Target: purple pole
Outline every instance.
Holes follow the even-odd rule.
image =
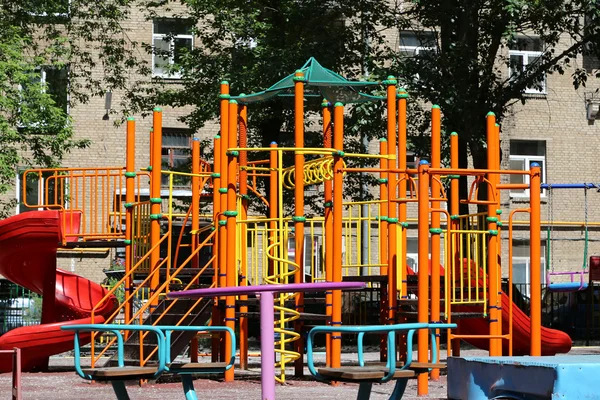
[[[261,342],[261,378],[262,400],[275,400],[275,382],[274,378],[275,374],[274,367],[275,362],[274,351],[274,299],[273,292],[265,291],[260,294],[260,320]]]

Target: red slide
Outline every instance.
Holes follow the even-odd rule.
[[[513,303],[513,355],[526,355],[530,354],[530,318]],[[541,348],[543,356],[569,352],[573,342],[567,333],[558,330],[542,327],[541,332]],[[479,318],[473,319],[467,318],[455,320],[458,324],[457,334],[467,334],[484,335],[489,334],[489,324],[487,319]],[[509,327],[509,314],[510,298],[504,293],[502,293],[502,326],[503,334],[507,334]],[[489,339],[464,339],[469,343],[481,349],[489,350]],[[456,311],[465,312],[481,312],[481,306],[460,306]],[[508,341],[503,339],[503,354],[508,356]]]
[[[41,325],[28,326],[13,329],[0,337],[0,349],[7,350],[17,347],[21,349],[23,371],[45,369],[49,356],[73,349],[73,332],[62,332],[59,327],[68,324],[91,323],[90,315],[93,308],[106,294],[106,290],[99,285],[82,277],[56,268],[56,254],[62,235],[63,223],[62,214],[57,211],[33,211],[11,217],[0,221],[0,274],[7,279],[43,296]],[[100,308],[94,322],[101,323],[118,307],[117,299],[113,297],[104,303]],[[10,356],[3,354],[0,358],[0,373],[12,370]],[[80,214],[69,214],[67,220],[74,229],[66,228],[74,232],[79,229]],[[89,342],[89,336],[81,338]]]
[[[513,355],[530,355],[530,318],[513,303]],[[542,327],[541,332],[541,339],[542,355],[554,355],[558,353],[568,353],[572,345],[572,341],[568,334],[558,330]],[[457,334],[470,335],[489,335],[489,324],[488,319],[480,318],[465,318],[452,320],[458,324]],[[511,299],[502,291],[502,326],[503,334],[508,334],[509,326],[509,310]],[[463,339],[472,345],[481,349],[489,350],[489,339]],[[482,306],[467,306],[463,305],[453,308],[458,312],[482,312]],[[508,341],[503,339],[503,354],[508,356]],[[417,275],[410,267],[407,267],[407,275]],[[444,269],[440,264],[441,276],[444,276]],[[431,274],[431,260],[429,260],[429,271]],[[479,274],[484,274],[481,270]],[[480,280],[480,284],[484,283]]]

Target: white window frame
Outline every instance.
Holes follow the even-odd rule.
[[[531,264],[530,257],[518,256],[513,256],[512,259],[513,277],[514,275],[514,268],[515,264],[525,264],[525,278],[526,282],[513,282],[513,283],[526,285],[522,293],[530,299],[531,281]],[[545,259],[544,255],[540,257],[541,273],[541,282],[544,282],[545,276],[544,271]]]
[[[516,160],[524,162],[524,171],[528,170],[531,163],[536,162],[541,162],[543,167],[541,169],[542,176],[541,177],[541,183],[546,182],[546,156],[532,155],[512,155],[508,156],[510,161]],[[519,198],[530,198],[530,188],[525,189],[523,193],[516,192],[510,191],[510,197]],[[524,179],[524,183],[528,185],[530,184],[530,176],[526,174],[523,175]],[[541,197],[546,197],[546,189],[542,189],[541,193]]]
[[[523,59],[523,68],[526,69],[529,64],[533,62],[534,59],[542,57],[545,52],[539,51],[513,50],[509,50],[509,60],[508,73],[510,79],[514,74],[511,65],[511,60],[512,56],[521,56]],[[538,89],[533,87],[527,87],[524,91],[524,93],[529,94],[547,94],[547,75],[545,72],[542,83],[542,88]]]
[[[154,46],[155,40],[169,41],[169,48],[170,54],[168,57],[169,65],[173,65],[175,62],[175,39],[191,39],[191,48],[194,48],[194,34],[174,34],[169,38],[170,34],[155,33],[155,22],[158,20],[153,20],[152,29],[152,75],[154,78],[173,79],[181,79],[181,72],[163,73],[159,73],[155,72],[156,65],[155,60],[156,55]],[[183,25],[186,21],[185,19],[173,18],[173,20],[179,20]]]

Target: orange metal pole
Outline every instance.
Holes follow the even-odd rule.
[[[221,165],[221,138],[219,134],[214,137],[214,148],[213,171],[211,175],[213,182],[213,229],[219,229],[219,217],[221,212],[220,207],[220,195],[219,191],[221,179],[220,177]],[[220,244],[219,239],[219,232],[213,236],[212,254],[216,255],[213,260],[213,270],[214,268],[213,284],[220,286],[224,286],[220,278],[220,268],[219,259],[220,253],[218,249]],[[212,362],[219,362],[221,334],[214,334],[212,338],[211,352],[212,352],[211,358]],[[213,303],[212,314],[212,322],[216,325],[221,323],[222,319],[220,315],[220,310],[218,301],[216,298]],[[223,119],[222,113],[221,120]],[[221,108],[221,113],[223,112]]]
[[[129,274],[133,265],[134,258],[132,253],[133,249],[132,242],[133,210],[132,206],[135,201],[135,179],[137,175],[135,171],[135,121],[132,116],[127,119],[126,166],[126,183],[125,206],[126,210],[125,255],[125,273],[127,277],[125,284],[125,294],[128,298],[133,290],[133,283],[132,278]],[[125,309],[125,323],[128,324],[131,322],[132,314],[132,309],[133,297],[126,302]]]
[[[382,202],[380,208],[380,261],[382,265],[380,269],[380,275],[384,276],[388,276],[388,269],[387,265],[388,261],[388,224],[387,220],[388,210],[388,173],[385,171],[388,167],[388,160],[383,157],[380,161],[380,168],[383,170],[380,173],[380,198]],[[387,292],[388,288],[383,282],[380,289],[380,324],[385,325],[387,322],[388,299]],[[380,361],[386,361],[387,355],[387,335],[380,335]],[[387,155],[387,139],[381,137],[380,142],[380,155]]]
[[[441,275],[440,266],[440,258],[441,254],[440,237],[441,232],[440,223],[440,214],[434,211],[431,215],[431,318],[431,322],[440,322],[440,279]],[[441,168],[441,111],[438,105],[432,105],[431,128],[431,164],[432,168]],[[441,185],[439,179],[439,175],[433,175],[434,179],[431,180],[431,197],[435,199],[440,198],[441,194]],[[431,372],[431,377],[434,381],[439,379],[439,369],[433,369]],[[431,207],[436,210],[440,209],[440,201],[431,201]],[[436,343],[436,350],[439,355],[439,339]],[[439,337],[439,330],[436,330],[436,336]]]
[[[489,335],[501,335],[500,327],[501,315],[500,279],[498,268],[497,255],[497,217],[495,205],[488,205],[487,218],[489,233],[487,243],[487,255],[489,283]],[[496,147],[497,143],[494,139],[496,130],[495,123],[495,114],[491,112],[487,114],[487,147],[488,169],[494,169],[495,165],[495,154],[498,152]],[[502,339],[498,338],[490,338],[490,348],[489,352],[490,356],[502,356]],[[488,192],[488,201],[494,196],[495,191],[492,187]],[[495,178],[488,174],[488,180],[494,184]]]
[[[332,282],[342,282],[342,249],[343,227],[343,209],[342,205],[343,201],[343,164],[342,154],[336,153],[334,160],[333,195],[333,277]],[[343,151],[343,139],[344,107],[342,103],[338,102],[334,106],[334,137],[333,139],[334,149],[338,151]],[[331,326],[339,326],[342,322],[342,296],[340,290],[334,290],[332,296],[332,317]],[[338,369],[341,365],[341,334],[338,332],[333,332],[331,337],[332,341],[332,353],[331,366]]]
[[[152,145],[153,149],[151,166],[152,166],[151,176],[150,199],[151,204],[150,245],[151,249],[155,247],[150,256],[150,264],[152,277],[150,281],[150,295],[152,296],[160,283],[160,272],[155,270],[159,267],[160,259],[160,249],[157,245],[160,240],[161,204],[161,172],[162,156],[161,152],[162,146],[162,112],[160,108],[155,108],[153,114],[153,134]],[[158,304],[158,299],[154,299],[149,308],[151,312],[155,309]]]
[[[228,170],[227,177],[227,210],[223,213],[226,218],[226,224],[227,244],[228,250],[226,253],[226,279],[227,287],[232,287],[237,286],[236,227],[237,205],[237,157],[239,153],[232,151],[227,151]],[[228,144],[228,148],[237,148],[237,134],[238,103],[234,100],[230,100],[229,105]],[[235,315],[235,296],[226,296],[225,325],[235,330],[235,324],[236,320]],[[236,354],[231,354],[231,336],[225,335],[225,359],[228,360]],[[233,381],[234,377],[234,367],[225,372],[225,381]]]
[[[531,339],[531,343],[530,356],[541,356],[541,282],[540,245],[541,215],[540,211],[541,169],[538,163],[532,163],[530,180],[531,184],[530,193],[530,206],[531,210],[530,219],[530,271],[531,293],[530,321]]]
[[[398,168],[404,171],[407,167],[407,105],[408,93],[401,87],[397,95],[398,99],[397,103],[398,111],[398,141],[399,155]],[[407,203],[403,202],[399,204],[399,219],[401,226],[401,243],[402,253],[400,256],[400,265],[401,283],[400,292],[401,298],[408,298],[407,293],[407,267],[406,263],[407,245]],[[407,182],[408,174],[403,174],[404,179],[399,183],[399,197],[403,198],[406,197],[407,187]]]
[[[418,257],[419,261],[418,276],[418,323],[429,323],[428,295],[429,287],[429,270],[428,266],[429,252],[429,216],[430,212],[429,203],[429,165],[426,161],[422,160],[419,165],[418,172],[419,181],[418,182]],[[418,362],[428,362],[428,337],[428,331],[422,329],[418,331]],[[418,374],[418,396],[428,394],[428,372]]]
[[[223,287],[227,287],[227,253],[228,249],[227,238],[227,223],[223,212],[227,210],[227,190],[228,160],[226,154],[228,146],[229,104],[229,85],[227,81],[222,81],[220,85],[220,113],[221,117],[220,122],[220,152],[219,156],[220,166],[220,187],[213,189],[218,191],[220,199],[217,227],[218,245],[217,249],[219,286]],[[221,356],[221,360],[226,360],[225,355],[225,335],[221,335],[219,352]],[[219,323],[225,323],[225,312],[221,307],[222,303],[218,304],[219,310],[218,316],[220,320]],[[221,301],[226,300],[222,296]]]
[[[198,138],[194,138],[192,142],[192,183],[191,222],[191,229],[193,233],[191,236],[192,253],[196,251],[199,245],[197,232],[199,228],[200,189],[200,179],[199,175],[200,171],[200,142]],[[190,356],[191,362],[198,362],[198,339],[195,335],[190,342]],[[191,267],[196,269],[199,268],[199,258],[197,254],[193,257]]]
[[[294,189],[295,205],[295,214],[292,218],[294,222],[295,232],[295,261],[299,267],[294,276],[295,283],[299,283],[304,282],[304,223],[306,219],[304,215],[304,155],[300,153],[296,152],[294,156],[295,172],[295,185]],[[295,148],[304,148],[304,73],[300,70],[296,70],[294,77],[294,92]],[[295,296],[296,311],[300,313],[304,312],[304,292],[298,292]],[[295,369],[295,376],[303,376],[303,357],[299,357],[294,361]],[[304,350],[304,338],[301,334],[294,342],[295,351],[301,355]],[[294,321],[294,328],[296,332],[302,332],[303,323],[301,319]]]
[[[333,245],[334,241],[333,236],[333,216],[332,212],[333,198],[333,190],[331,180],[324,180],[324,203],[325,257],[325,276],[327,282],[332,282],[333,278]],[[325,100],[322,103],[324,144],[324,148],[332,148],[332,135],[331,104]],[[327,324],[331,325],[332,317],[332,291],[326,291],[326,308]],[[331,334],[326,334],[326,366],[331,366],[331,358],[332,354],[331,347]]]
[[[240,151],[239,158],[240,169],[239,174],[239,190],[242,205],[240,219],[244,222],[247,218],[249,203],[248,205],[247,170],[243,167],[247,166],[247,151]],[[240,328],[240,369],[248,369],[248,319],[247,315],[248,309],[247,305],[241,305],[239,322]],[[240,286],[248,286],[248,280],[247,239],[247,224],[243,223],[240,227],[241,231],[241,242],[239,247],[241,251],[241,260],[239,282]],[[244,105],[239,105],[239,145],[242,149],[247,147],[247,107]],[[247,301],[249,296],[241,294],[240,301]]]
[[[220,107],[221,114],[220,127],[220,133],[221,139],[220,144],[220,187],[216,189],[220,195],[220,210],[218,226],[218,235],[219,245],[218,249],[219,255],[219,274],[220,286],[227,287],[226,256],[228,248],[227,239],[227,230],[226,219],[223,213],[227,208],[227,194],[228,172],[228,158],[226,154],[229,143],[229,100],[230,98],[228,81],[221,82]]]
[[[497,265],[498,287],[499,306],[500,306],[498,313],[499,318],[497,330],[499,334],[503,334],[503,314],[505,311],[502,307],[502,287],[501,283],[502,279],[501,252],[501,244],[502,246],[501,233],[502,230],[501,225],[500,218],[502,210],[500,204],[500,191],[498,187],[501,180],[501,174],[491,174],[493,175],[487,178],[493,178],[493,187],[496,203],[494,206],[497,220],[496,227],[498,232],[496,249],[494,251]],[[493,134],[493,140],[495,147],[493,158],[494,162],[493,167],[494,170],[501,170],[500,161],[500,127],[496,122]],[[499,342],[500,351],[503,352],[502,338]],[[508,343],[512,343],[511,339]],[[512,313],[510,315],[512,319]]]
[[[397,282],[396,278],[397,270],[397,226],[398,220],[397,215],[398,205],[391,201],[398,198],[397,177],[397,173],[388,173],[388,194],[389,198],[388,207],[388,308],[388,324],[393,324],[395,321],[397,302]],[[394,76],[389,76],[385,82],[387,85],[387,131],[388,153],[388,168],[396,168],[397,145],[396,136],[396,80]]]
[[[451,219],[450,223],[452,230],[459,230],[457,218],[459,213],[459,178],[452,175],[450,185],[450,211]],[[451,234],[449,238],[450,242],[449,248],[451,252],[449,259],[449,263],[446,267],[445,273],[446,279],[450,280],[450,286],[454,278],[455,269],[454,264],[458,258],[454,257],[457,253],[459,244],[457,240],[460,236]],[[457,169],[459,164],[459,148],[458,133],[452,132],[450,136],[450,165],[452,169]],[[449,339],[449,345],[448,347],[451,351],[453,356],[460,356],[460,339],[452,340]],[[450,292],[445,292],[445,298],[446,304],[449,305],[451,297]],[[446,318],[449,322],[451,319],[451,314]],[[458,264],[462,263],[461,259]],[[448,305],[450,311],[451,309]]]

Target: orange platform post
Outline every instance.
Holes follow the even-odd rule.
[[[248,184],[247,177],[248,173],[246,169],[247,165],[247,151],[240,151],[239,158],[239,192],[241,199],[241,209],[240,220],[246,221],[248,213]],[[248,305],[241,305],[239,323],[240,335],[239,339],[240,347],[240,369],[248,369],[248,319],[247,315],[248,309]],[[241,261],[239,275],[239,286],[248,286],[248,265],[247,254],[242,250],[247,248],[247,224],[241,224],[240,228],[241,230],[239,247],[241,249]],[[242,149],[247,147],[247,106],[239,105],[239,145]],[[248,295],[241,295],[239,299],[243,302],[248,300]]]
[[[429,165],[426,161],[422,160],[419,165],[418,172],[418,253],[419,260],[418,277],[418,323],[429,323],[429,310],[428,306],[429,290],[429,270],[428,266],[429,252],[429,216],[430,212],[429,201],[429,188],[430,184]],[[429,348],[428,344],[429,334],[427,330],[422,329],[418,331],[418,362],[428,363]],[[428,394],[428,372],[418,374],[417,393],[419,396]]]
[[[226,190],[227,208],[223,213],[226,218],[227,249],[225,258],[226,260],[226,283],[227,287],[232,287],[237,286],[237,258],[236,235],[237,197],[237,158],[239,153],[228,149],[227,155],[227,185]],[[228,147],[230,149],[237,147],[237,133],[238,105],[236,100],[229,100]],[[230,328],[235,330],[235,296],[227,296],[225,308],[225,325]],[[225,335],[225,359],[228,360],[235,355],[231,353],[231,336]],[[233,381],[234,377],[234,367],[225,372],[225,381]]]
[[[431,312],[430,320],[433,322],[440,322],[440,295],[441,291],[440,284],[440,258],[441,254],[440,237],[441,232],[440,223],[440,213],[436,211],[431,213]],[[433,105],[431,119],[431,164],[432,168],[441,168],[441,111],[439,105]],[[439,210],[441,204],[439,200],[441,193],[440,175],[433,175],[431,181],[431,208],[435,210]],[[439,369],[433,369],[431,372],[431,377],[434,381],[439,379]],[[437,349],[435,349],[439,355],[439,339],[436,343]],[[439,338],[440,331],[436,330],[435,334]]]
[[[487,220],[489,233],[487,243],[487,256],[489,283],[489,330],[490,336],[497,336],[490,338],[490,356],[502,356],[502,339],[498,338],[502,334],[500,325],[502,317],[500,289],[500,274],[497,255],[497,223],[498,221],[495,204],[488,204],[487,209]],[[495,125],[496,121],[494,113],[491,112],[487,114],[487,147],[488,169],[492,169],[495,167],[494,158],[497,152],[496,143],[494,140],[496,130]],[[490,184],[488,187],[488,202],[491,202],[495,195],[495,178],[488,174],[488,180]]]
[[[395,324],[397,301],[397,275],[398,271],[397,254],[397,225],[398,221],[397,214],[398,206],[393,200],[398,199],[397,176],[397,172],[390,172],[388,175],[388,194],[389,198],[388,207],[388,263],[388,294],[387,298],[388,306],[388,324]],[[396,85],[397,81],[394,76],[389,76],[385,82],[387,86],[387,139],[388,161],[388,169],[395,171],[397,166],[397,150],[398,152],[396,137]]]
[[[334,241],[333,262],[333,271],[332,282],[342,282],[342,248],[343,226],[343,170],[344,166],[342,157],[343,145],[343,139],[344,107],[342,103],[338,102],[334,104],[334,135],[333,142],[336,153],[334,157],[333,198],[333,237]],[[339,326],[342,322],[342,301],[341,290],[334,290],[332,294],[332,326]],[[332,352],[331,367],[338,368],[341,366],[341,334],[338,332],[333,332],[331,337],[332,343]]]
[[[150,256],[150,267],[152,276],[150,282],[150,297],[153,296],[160,283],[160,272],[158,271],[160,260],[160,250],[158,244],[160,240],[161,205],[161,179],[162,157],[161,151],[162,147],[162,112],[160,108],[155,108],[153,114],[153,123],[152,144],[153,152],[151,155],[151,164],[152,168],[151,175],[150,200],[151,204],[150,247],[154,249]],[[158,304],[158,297],[152,301],[150,308],[150,313],[154,310]]]
[[[333,201],[333,190],[331,180],[324,180],[324,209],[325,249],[325,277],[327,282],[333,282],[333,245],[334,241],[333,236],[333,215],[332,211]],[[333,144],[332,140],[333,130],[331,116],[331,104],[325,100],[321,104],[322,108],[323,120],[324,148],[332,148]],[[330,325],[332,320],[332,291],[326,291],[326,313],[327,319],[326,323]],[[326,366],[331,366],[331,359],[332,355],[331,346],[331,334],[326,334]]]
[[[295,175],[294,190],[295,204],[293,217],[295,232],[295,260],[299,268],[295,271],[294,278],[294,283],[304,283],[304,223],[306,219],[304,215],[304,155],[296,151],[294,157],[294,165]],[[296,148],[304,148],[304,73],[300,70],[296,70],[294,77],[294,117],[295,125],[294,132]],[[300,292],[295,294],[295,303],[296,311],[300,313],[304,312],[304,293]],[[303,357],[299,357],[294,361],[295,371],[295,376],[299,377],[303,376]],[[297,353],[302,354],[304,350],[304,338],[302,334],[294,342],[294,349]],[[294,321],[294,330],[299,333],[303,331],[303,323],[300,318]]]

